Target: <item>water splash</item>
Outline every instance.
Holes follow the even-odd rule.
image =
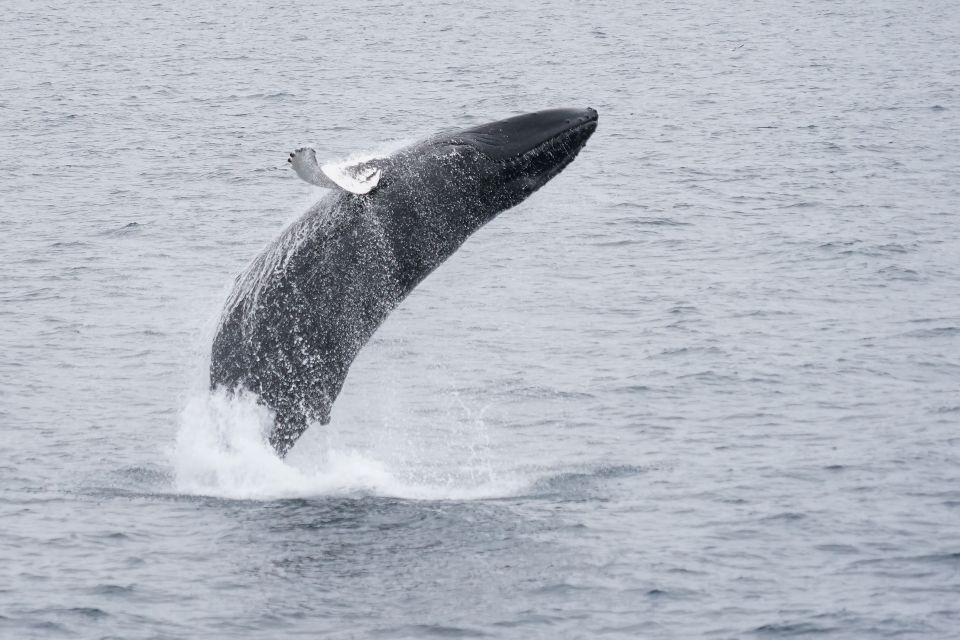
[[[385,451],[326,444],[315,439],[303,443],[285,460],[280,460],[265,439],[272,424],[270,412],[248,395],[233,396],[217,392],[194,394],[182,410],[175,447],[170,453],[176,491],[186,494],[214,496],[235,499],[264,500],[328,495],[345,496],[373,495],[421,500],[464,500],[505,497],[520,494],[537,480],[514,471],[498,471],[484,454],[485,443],[480,440],[468,444],[472,458],[451,466],[449,457],[434,447],[428,460],[416,446]],[[460,451],[466,446],[458,439],[466,430],[453,428],[451,447]]]

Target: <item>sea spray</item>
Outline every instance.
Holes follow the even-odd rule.
[[[417,438],[406,438],[409,447],[393,447],[386,458],[380,449],[343,448],[314,438],[303,443],[310,449],[283,460],[278,457],[265,439],[273,416],[251,396],[215,392],[196,394],[189,398],[182,412],[175,447],[170,453],[176,491],[184,494],[216,496],[233,499],[262,500],[334,495],[338,496],[367,495],[427,500],[456,500],[506,497],[520,493],[536,479],[506,472],[500,473],[486,460],[482,438],[468,444],[470,457],[461,461],[451,460],[452,451],[437,447],[435,442],[429,447],[416,446]],[[458,438],[472,432],[455,426],[450,434]],[[459,454],[463,449],[463,442],[454,448]],[[313,429],[325,429],[320,424]]]

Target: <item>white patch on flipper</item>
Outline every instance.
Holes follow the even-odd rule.
[[[347,161],[326,164],[321,167],[323,174],[338,186],[348,192],[360,195],[370,193],[378,184],[382,173],[380,169],[354,161]]]
[[[316,159],[316,151],[311,148],[301,148],[290,154],[288,161],[299,177],[310,184],[330,189],[338,188],[357,195],[367,194],[378,185],[381,175],[381,170],[370,165],[370,161],[380,156],[354,157],[342,161],[328,163],[320,167]]]

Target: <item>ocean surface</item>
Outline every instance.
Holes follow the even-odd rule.
[[[958,638],[960,631],[960,12],[955,1],[720,2],[395,2],[12,2],[0,6],[0,638],[200,638]],[[484,227],[397,309],[355,361],[329,425],[312,427],[283,463],[262,442],[266,414],[254,403],[207,391],[208,354],[218,315],[235,277],[264,245],[324,194],[288,170],[287,152],[309,144],[331,159],[538,109],[596,107],[600,127],[577,160],[539,193]]]

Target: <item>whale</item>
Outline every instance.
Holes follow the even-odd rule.
[[[588,108],[541,110],[459,130],[442,132],[391,153],[320,163],[316,149],[303,147],[291,153],[287,161],[300,179],[330,190],[261,251],[238,277],[225,302],[211,350],[209,377],[211,389],[233,394],[251,394],[271,412],[272,424],[266,438],[278,455],[284,458],[310,424],[327,424],[352,362],[380,325],[411,291],[460,247],[474,232],[542,187],[573,161],[597,128],[598,112]]]

